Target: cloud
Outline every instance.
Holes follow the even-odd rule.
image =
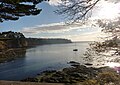
[[[64,35],[54,36],[50,36],[44,37],[44,36],[41,38],[64,38],[69,39],[73,41],[101,41],[101,35],[104,35],[100,32],[88,32],[90,33],[78,34]]]
[[[41,25],[37,25],[33,27],[26,27],[21,30],[21,32],[25,34],[25,36],[30,37],[35,37],[39,38],[37,37],[48,38],[65,38],[70,39],[74,41],[89,41],[96,40],[98,35],[100,31],[101,30],[95,27],[92,27],[90,26],[92,22],[89,21],[88,24],[86,21],[86,24],[76,23],[70,25],[66,25],[66,24],[62,22],[58,23],[45,24]]]
[[[112,19],[116,18],[120,16],[120,0],[100,0],[98,4],[96,4],[96,5],[92,11],[93,12],[91,17],[89,18],[94,19]]]
[[[103,36],[104,38],[105,36],[105,34],[99,31],[95,31],[97,32],[90,32],[81,34],[73,35],[65,36],[69,39],[72,39],[74,41],[101,41]]]
[[[43,33],[57,33],[67,31],[66,27],[63,26],[62,23],[52,23],[54,24],[49,24],[39,25],[32,27],[27,27],[23,28],[21,32],[28,34],[30,33],[34,34]]]
[[[59,23],[55,23],[49,24],[39,25],[32,27],[26,27],[21,30],[22,33],[29,34],[33,34],[46,33],[61,33],[68,32],[72,30],[81,28],[82,27],[81,24],[77,24],[76,22],[76,24],[66,25],[65,23],[61,22]]]
[[[120,2],[120,0],[109,0],[107,1],[116,3]]]
[[[59,4],[60,2],[61,4],[61,0],[50,0],[48,3],[53,6],[58,6]]]

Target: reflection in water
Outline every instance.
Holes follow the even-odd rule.
[[[10,62],[6,63],[0,65],[0,77],[1,75],[0,79],[5,80],[10,80],[15,79],[13,80],[19,79],[19,78],[24,72],[25,71],[21,68],[24,67],[25,61],[25,59],[23,58],[18,59],[20,60],[15,60],[14,62]],[[19,74],[19,75],[18,76],[18,74]]]
[[[26,55],[26,50],[28,49],[23,49],[19,48],[21,49],[15,51],[15,52],[18,58],[19,57],[23,57],[23,59]]]
[[[19,76],[20,74],[21,76],[24,72],[24,70],[20,68],[24,67],[25,63],[26,51],[26,49],[18,49],[16,50],[15,51],[16,57],[14,58],[15,59],[9,62],[3,63],[0,64],[0,77],[1,75],[0,79],[3,80],[10,80],[15,79],[13,80],[20,79]]]

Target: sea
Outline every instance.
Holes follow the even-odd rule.
[[[5,80],[16,81],[24,79],[29,77],[33,77],[37,75],[38,74],[42,73],[43,71],[50,70],[60,70],[66,67],[67,67],[71,66],[67,62],[74,61],[81,63],[81,64],[84,63],[83,57],[85,56],[83,55],[88,47],[90,42],[73,42],[75,43],[58,44],[56,44],[42,45],[27,49],[26,48],[26,53],[23,57],[19,58],[16,59],[10,62],[2,63],[0,65],[0,80]],[[77,51],[73,51],[73,49],[78,49]]]

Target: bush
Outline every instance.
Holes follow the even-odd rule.
[[[118,84],[120,79],[120,77],[117,73],[113,72],[102,72],[104,73],[99,73],[97,77],[97,81],[101,84],[99,85],[105,85],[105,83],[111,83]]]

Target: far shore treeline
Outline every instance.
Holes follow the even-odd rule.
[[[4,49],[4,45],[3,48],[1,45],[3,44],[7,46],[7,48],[14,48],[29,47],[38,45],[49,44],[54,44],[67,43],[71,43],[71,40],[58,38],[26,38],[22,33],[18,32],[15,32],[10,31],[6,32],[1,32],[0,35],[0,49]]]
[[[25,56],[26,51],[26,47],[27,48],[40,45],[51,44],[58,44],[67,43],[71,43],[71,40],[58,38],[54,39],[55,38],[51,39],[53,38],[26,38],[22,33],[18,32],[15,32],[9,31],[7,32],[1,32],[0,35],[0,63],[3,62],[9,61],[19,57],[21,56]]]

